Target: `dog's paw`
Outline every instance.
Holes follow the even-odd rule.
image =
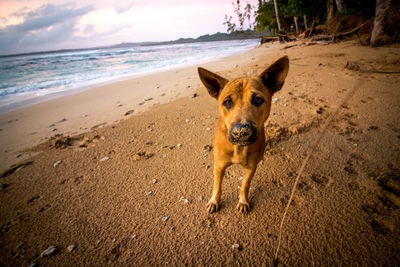
[[[239,202],[237,206],[238,211],[242,213],[246,213],[250,211],[250,204],[248,203],[243,203]]]
[[[216,203],[210,200],[207,205],[207,209],[208,213],[213,213],[217,211],[218,211],[219,207],[218,203]]]

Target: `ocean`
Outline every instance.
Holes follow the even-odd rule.
[[[0,58],[0,114],[40,100],[52,95],[72,92],[81,89],[86,89],[102,83],[110,82],[121,79],[140,76],[146,74],[204,62],[241,52],[255,47],[260,41],[256,39],[251,40],[241,40],[195,43],[132,47],[128,48],[98,49],[82,51],[53,53],[6,57]]]

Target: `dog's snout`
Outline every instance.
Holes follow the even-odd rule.
[[[252,132],[252,131],[249,125],[243,124],[237,124],[232,127],[232,133],[233,137],[238,138],[246,138],[250,136]]]
[[[242,123],[232,124],[229,134],[229,141],[233,144],[235,144],[245,146],[249,145],[253,143],[257,140],[257,131],[255,127],[252,124],[248,123],[244,124]]]

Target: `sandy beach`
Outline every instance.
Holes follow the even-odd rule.
[[[216,100],[210,97],[197,76],[197,65],[115,82],[20,109],[0,115],[1,162],[0,223],[0,266],[39,264],[43,266],[69,266],[248,265],[271,265],[276,247],[280,221],[297,173],[310,146],[328,117],[336,108],[350,89],[359,84],[357,91],[335,118],[305,169],[285,224],[279,261],[283,265],[395,266],[400,264],[400,46],[373,48],[360,46],[356,40],[326,45],[298,41],[284,44],[270,43],[246,52],[200,65],[229,79],[257,75],[280,56],[287,55],[290,60],[290,70],[283,89],[274,96],[270,118],[266,121],[267,145],[264,159],[259,165],[250,189],[252,210],[244,216],[235,209],[242,174],[240,166],[229,167],[224,180],[221,210],[214,214],[207,214],[206,204],[211,194],[213,179],[212,142],[218,115]],[[55,253],[48,256],[41,253],[51,246],[57,247]]]

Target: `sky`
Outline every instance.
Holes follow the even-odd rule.
[[[69,1],[53,0],[0,0],[0,55],[62,49],[81,48],[118,44],[124,42],[165,41],[191,37],[196,38],[205,34],[212,34],[218,32],[226,32],[226,26],[223,25],[225,14],[234,16],[232,0],[116,0],[112,1],[106,0],[73,0]],[[254,6],[259,2],[256,0],[246,0]],[[247,1],[241,0],[243,7]]]

